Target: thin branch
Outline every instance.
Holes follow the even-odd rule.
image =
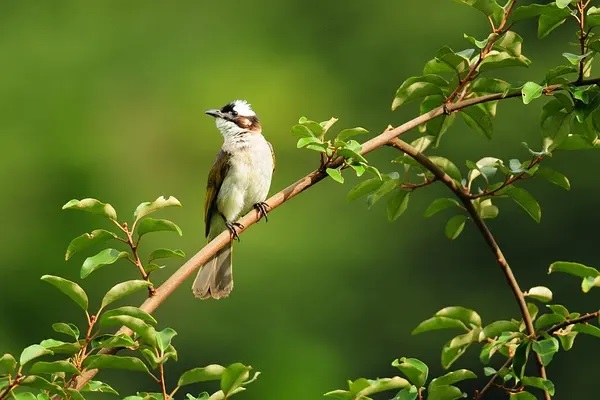
[[[532,167],[538,164],[543,160],[543,156],[538,156],[532,160],[530,164],[525,171],[507,178],[500,186],[494,189],[490,190],[484,190],[483,192],[475,194],[469,194],[470,199],[475,199],[483,197],[492,196],[498,192],[506,187],[511,185],[520,180],[524,179],[528,176],[527,173]]]
[[[577,20],[578,20],[580,29],[579,36],[580,52],[582,56],[586,54],[586,41],[588,36],[585,31],[585,10],[588,3],[578,2],[577,6],[580,16]],[[586,60],[584,56],[579,62],[579,69],[578,80],[580,81],[584,79],[585,62]]]
[[[498,370],[489,380],[486,385],[482,388],[482,390],[476,393],[476,397],[474,397],[474,400],[482,400],[485,393],[491,388],[495,381],[499,376],[502,369],[507,368],[510,366],[513,360],[513,355],[506,360],[506,361]]]
[[[171,397],[167,395],[166,383],[165,381],[164,366],[164,362],[159,363],[160,380],[160,384],[163,397],[164,400],[169,400]],[[156,351],[157,358],[159,356],[158,351]]]
[[[226,231],[219,235],[201,249],[168,278],[161,286],[156,289],[155,295],[147,299],[140,307],[144,311],[152,314],[170,295],[205,263],[232,240],[230,233]],[[468,99],[451,104],[441,106],[417,117],[393,129],[387,129],[377,136],[363,143],[360,154],[364,155],[384,146],[394,138],[419,126],[441,115],[455,112],[473,105],[504,99],[521,97],[521,90],[514,90],[507,93],[496,93]],[[315,170],[266,200],[269,209],[273,210],[292,198],[326,178],[327,174],[321,170]],[[261,214],[254,209],[239,220],[245,229],[236,229],[239,235],[260,220]],[[76,388],[80,389],[97,374],[97,370],[85,370],[77,379]],[[575,86],[584,86],[600,83],[600,78],[579,81],[569,83]],[[547,86],[545,94],[549,94],[563,86],[558,84]],[[99,354],[115,354],[119,349],[103,349]],[[340,158],[332,163],[333,167],[342,165],[344,159]],[[119,332],[132,334],[130,330],[123,328]]]
[[[484,239],[492,251],[506,279],[518,305],[526,327],[529,337],[535,337],[535,330],[531,316],[529,312],[525,298],[521,289],[503,253],[491,232],[477,211],[469,195],[466,191],[464,187],[460,186],[449,176],[422,153],[402,140],[396,138],[390,141],[390,145],[410,156],[431,172],[439,179],[456,195],[463,205],[479,230]],[[546,379],[546,372],[540,356],[536,352],[536,358],[540,375],[544,379]],[[546,398],[550,399],[549,395],[546,391]]]
[[[576,318],[564,321],[554,326],[547,331],[548,334],[552,334],[559,330],[567,327],[567,326],[579,323],[585,322],[591,319],[597,318],[600,314],[597,310],[596,312],[588,313]]]

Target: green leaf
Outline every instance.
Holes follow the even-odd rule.
[[[386,195],[390,193],[397,188],[400,183],[399,179],[388,176],[384,181],[382,185],[373,193],[367,197],[367,205],[369,209],[378,201]],[[394,175],[397,176],[397,174]]]
[[[382,179],[376,178],[370,178],[360,182],[354,187],[350,190],[347,196],[347,200],[354,200],[371,193],[377,190],[383,183]]]
[[[535,322],[535,328],[539,330],[552,325],[566,321],[566,318],[562,315],[557,314],[553,313],[548,313],[550,314],[544,314],[538,317],[536,321]]]
[[[418,389],[413,385],[412,385],[408,388],[404,388],[400,390],[392,400],[414,400],[417,398],[418,394]]]
[[[458,320],[464,323],[468,327],[482,327],[482,322],[481,318],[478,313],[473,310],[464,307],[458,306],[449,306],[451,307],[446,307],[438,311],[434,316],[439,316],[446,317]]]
[[[387,207],[387,215],[389,221],[393,221],[400,217],[406,210],[407,208],[410,196],[410,191],[396,190],[390,196],[388,200]]]
[[[57,288],[66,295],[70,298],[80,307],[84,310],[87,310],[88,306],[88,298],[84,290],[77,284],[73,282],[57,276],[49,275],[42,275],[41,280],[51,284]]]
[[[115,301],[116,301],[138,290],[152,286],[150,282],[142,280],[131,280],[129,281],[121,282],[112,287],[105,295],[102,300],[101,307],[103,308]]]
[[[131,306],[125,306],[106,311],[102,314],[98,323],[102,325],[102,320],[105,319],[110,318],[114,316],[121,315],[131,316],[140,319],[145,322],[152,324],[156,324],[157,322],[153,316],[144,311],[137,307]]]
[[[558,338],[564,350],[566,351],[570,350],[573,346],[575,337],[578,335],[578,332],[570,332],[566,334],[557,335]]]
[[[537,287],[532,287],[529,291],[524,293],[525,296],[528,297],[544,302],[547,302],[552,301],[552,292],[547,287],[541,286],[535,286]]]
[[[300,138],[311,137],[316,137],[314,134],[306,125],[302,124],[297,124],[299,125],[294,125],[291,130],[292,135],[296,136]]]
[[[15,393],[12,395],[12,399],[17,400],[36,400],[36,396],[32,393],[30,392],[18,392],[20,393]]]
[[[138,371],[149,373],[147,366],[138,358],[129,356],[119,356],[113,355],[100,354],[88,356],[83,362],[83,366],[89,369],[114,369]]]
[[[452,217],[447,221],[445,228],[445,233],[447,237],[452,240],[456,239],[459,236],[463,229],[467,218],[465,215],[460,214]]]
[[[435,385],[430,391],[427,400],[453,400],[463,398],[464,396],[461,390],[455,386],[449,385]]]
[[[571,3],[574,1],[572,0],[555,0],[555,2],[558,8],[562,9],[566,7]]]
[[[40,344],[43,347],[50,350],[55,354],[61,354],[72,355],[76,353],[80,350],[81,346],[79,342],[72,343],[68,343],[61,341],[53,339],[46,339],[40,342]]]
[[[81,392],[88,392],[109,393],[117,395],[118,395],[118,392],[109,385],[103,382],[91,380],[82,388],[81,387]]]
[[[579,72],[577,68],[571,65],[561,65],[553,68],[546,72],[546,76],[545,83],[547,84],[560,83],[564,83],[566,79],[561,76],[571,74]],[[559,76],[562,80],[558,80]]]
[[[540,356],[543,365],[546,366],[550,363],[554,355],[559,349],[559,343],[557,339],[550,336],[549,338],[538,341],[534,341],[532,345],[532,349]]]
[[[538,377],[532,377],[524,376],[521,380],[524,386],[529,386],[538,388],[547,391],[553,397],[555,393],[555,388],[553,383],[549,380]]]
[[[364,378],[360,378],[353,382],[349,382],[350,393],[354,395],[351,399],[368,399],[368,396],[374,394],[394,389],[407,388],[411,386],[409,382],[405,379],[397,376],[390,378],[381,378],[374,380],[368,380]]]
[[[538,23],[538,36],[540,39],[543,38],[559,26],[564,23],[567,18],[570,17],[570,12],[568,8],[561,9],[555,8],[552,10],[546,9],[540,17]]]
[[[442,316],[435,316],[433,317],[421,322],[412,332],[413,335],[418,334],[425,332],[444,329],[457,328],[462,330],[466,330],[467,326],[459,319]]]
[[[548,308],[555,314],[562,316],[566,318],[569,317],[569,312],[567,308],[561,305],[557,304],[553,304],[551,305],[547,305]]]
[[[392,105],[392,111],[404,104],[432,95],[442,95],[443,93],[442,88],[448,87],[448,82],[438,75],[431,74],[417,77],[412,77],[403,82],[399,89],[397,90],[395,98]]]
[[[522,93],[522,99],[524,104],[529,104],[533,100],[540,97],[543,93],[544,87],[534,82],[526,82],[521,91]]]
[[[430,392],[434,387],[441,386],[450,385],[469,379],[476,379],[477,377],[472,371],[465,369],[455,370],[444,375],[433,379],[429,386]]]
[[[125,334],[111,335],[113,334],[106,334],[95,337],[91,342],[92,349],[105,348],[118,348],[137,347],[137,343],[129,336]]]
[[[538,223],[540,222],[541,218],[541,209],[538,203],[535,199],[530,193],[523,189],[512,186],[508,186],[504,191],[503,189],[502,194],[506,194],[516,202],[520,206]]]
[[[456,165],[449,160],[443,157],[435,156],[429,156],[430,160],[437,166],[441,169],[453,179],[460,182],[462,178],[460,171],[456,166]]]
[[[59,361],[47,362],[39,361],[33,364],[29,370],[27,374],[52,374],[60,372],[71,374],[79,375],[80,371],[72,364],[67,361],[61,360]]]
[[[136,209],[134,213],[134,217],[136,220],[141,218],[151,213],[163,208],[171,206],[181,206],[181,204],[175,197],[171,196],[167,198],[160,196],[155,201],[151,202],[144,202],[139,205]]]
[[[249,379],[251,368],[250,366],[246,366],[240,363],[235,363],[228,366],[223,372],[221,378],[220,387],[227,398],[230,394],[238,388],[242,386],[245,381]]]
[[[443,210],[453,206],[460,207],[460,203],[456,200],[452,198],[437,198],[428,206],[424,213],[424,217],[430,217]]]
[[[495,24],[499,24],[501,22],[502,18],[504,12],[502,7],[494,0],[454,0],[455,2],[469,6],[474,8],[482,12],[487,16],[491,17]]]
[[[582,60],[590,54],[582,54],[584,55],[569,53],[566,52],[561,54],[574,66],[578,66],[581,61]]]
[[[104,326],[119,325],[123,325],[135,332],[145,343],[152,347],[157,347],[157,341],[156,332],[153,327],[142,320],[131,316],[123,315],[116,315],[102,321]]]
[[[521,342],[515,351],[513,361],[513,370],[517,377],[521,378],[524,374],[525,369],[529,355],[531,347],[531,342],[528,340],[524,340],[526,341]]]
[[[157,259],[161,259],[173,257],[178,257],[182,258],[185,257],[185,253],[182,250],[178,249],[173,250],[171,249],[161,248],[153,251],[151,253],[148,258],[149,263]]]
[[[493,131],[493,127],[492,120],[485,108],[476,105],[461,110],[460,114],[463,118],[467,125],[476,131],[483,135],[489,139],[491,139]]]
[[[46,355],[52,355],[54,352],[42,346],[37,344],[33,344],[24,349],[21,354],[19,360],[19,365],[24,365],[36,358]]]
[[[522,44],[523,40],[522,37],[513,31],[506,31],[494,44],[494,48],[498,50],[505,51],[509,54],[513,56],[517,57],[521,56],[522,52]]]
[[[573,327],[573,331],[596,337],[596,338],[600,338],[600,328],[597,327],[592,325],[579,323]]]
[[[483,330],[484,337],[489,338],[494,338],[500,335],[505,332],[519,332],[519,324],[513,321],[499,320],[500,321],[495,321],[486,326]]]
[[[392,362],[392,366],[397,368],[407,377],[409,382],[416,386],[420,388],[426,383],[428,375],[429,370],[426,364],[419,360],[415,358],[410,358],[402,357],[401,359],[397,359]]]
[[[62,208],[63,210],[68,209],[75,209],[85,211],[94,214],[99,215],[115,220],[117,219],[117,214],[113,206],[107,203],[102,203],[96,199],[90,198],[86,198],[81,200],[75,199],[71,200],[65,204]]]
[[[149,217],[140,221],[137,227],[137,233],[139,238],[146,234],[151,232],[166,231],[170,231],[175,232],[182,236],[182,232],[180,227],[171,221],[164,219],[156,219]]]
[[[115,233],[102,229],[98,229],[89,233],[85,233],[72,240],[68,246],[65,256],[65,260],[69,260],[74,254],[80,251],[97,244],[102,243],[110,239],[117,238],[117,236]]]
[[[183,386],[206,381],[220,380],[225,370],[225,367],[216,364],[212,364],[205,367],[194,368],[183,373],[180,377],[178,381],[178,386]]]
[[[532,62],[526,57],[522,55],[517,57],[511,55],[510,53],[503,51],[491,50],[487,55],[480,64],[479,69],[478,67],[479,72],[489,71],[494,69],[498,69],[510,67],[528,67]]]
[[[359,135],[368,133],[369,132],[365,129],[361,127],[354,127],[356,128],[344,129],[336,136],[336,140],[345,141],[350,138]]]
[[[561,173],[550,168],[546,167],[540,167],[536,172],[534,176],[542,178],[554,184],[567,190],[570,190],[570,183],[567,177]]]
[[[76,325],[75,325],[71,323],[65,323],[61,322],[59,323],[55,323],[52,325],[52,329],[56,332],[65,334],[72,337],[76,340],[79,339],[80,332]]]
[[[159,350],[164,353],[164,352],[168,347],[171,343],[172,338],[176,335],[177,335],[177,332],[171,328],[166,328],[161,331],[157,332],[156,334],[158,345]]]
[[[318,144],[320,148],[325,149],[327,148],[327,145],[323,143],[321,139],[311,136],[307,136],[309,137],[303,137],[299,139],[298,140],[296,146],[298,148],[302,148],[309,145],[310,144]]]
[[[592,277],[596,277],[600,276],[600,271],[594,268],[578,263],[572,262],[558,261],[551,264],[549,268],[549,274],[555,272],[560,272],[565,273],[576,276],[581,278]]]
[[[500,79],[481,76],[474,80],[470,87],[473,92],[480,93],[507,93],[510,89],[511,86],[510,83]]]
[[[0,357],[0,376],[3,375],[8,375],[8,374],[12,375],[16,372],[17,364],[17,363],[14,357],[10,354],[7,353]]]
[[[532,394],[526,391],[522,391],[520,392],[514,392],[509,394],[510,398],[510,400],[537,400],[537,398]]]
[[[343,183],[344,181],[344,179],[340,170],[339,169],[327,168],[326,171],[327,174],[334,180],[339,183]]]
[[[87,258],[84,262],[80,271],[80,277],[83,279],[90,275],[91,273],[104,266],[112,264],[118,260],[122,258],[126,258],[129,254],[125,251],[119,251],[115,249],[109,248],[101,251],[95,255]]]

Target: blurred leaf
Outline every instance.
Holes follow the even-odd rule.
[[[429,156],[430,160],[437,166],[441,169],[453,179],[459,182],[463,179],[462,178],[460,171],[456,166],[456,165],[446,158],[437,156]]]
[[[583,292],[586,293],[590,291],[592,287],[596,287],[600,286],[600,277],[594,277],[596,278],[591,277],[587,277],[582,280],[582,282],[581,287]]]
[[[8,374],[13,375],[16,371],[17,363],[14,357],[10,354],[7,353],[0,357],[0,375],[6,375]]]
[[[460,214],[452,217],[447,221],[445,229],[445,233],[448,238],[452,240],[456,239],[459,236],[463,229],[467,218],[465,215]]]
[[[563,23],[564,23],[567,18],[570,17],[570,12],[568,8],[559,9],[556,6],[553,10],[551,6],[550,8],[544,10],[539,19],[538,24],[538,38],[543,38]]]
[[[40,342],[40,344],[43,347],[50,350],[55,354],[61,354],[72,355],[76,353],[80,350],[81,346],[79,342],[69,343],[53,339],[46,339]]]
[[[554,170],[547,167],[541,167],[536,171],[535,176],[544,179],[567,190],[570,190],[570,183],[567,177],[559,172]]]
[[[559,344],[558,340],[550,336],[549,338],[538,341],[534,341],[532,344],[532,348],[540,357],[544,366],[549,365],[554,355],[559,349]]]
[[[300,138],[311,137],[316,137],[312,131],[305,125],[301,124],[297,124],[299,125],[294,125],[291,130],[292,134],[292,135],[296,136]]]
[[[538,400],[535,396],[530,393],[526,391],[523,391],[519,392],[514,392],[510,393],[510,400]]]
[[[573,346],[575,337],[578,335],[578,332],[570,332],[566,334],[556,335],[559,340],[564,350],[566,351],[570,350]]]
[[[563,57],[564,57],[574,66],[580,65],[579,64],[581,60],[582,60],[590,54],[586,54],[588,53],[582,55],[565,52],[566,53],[562,53]]]
[[[551,84],[556,83],[557,78],[561,77],[568,74],[576,73],[579,71],[576,67],[569,65],[561,65],[547,71],[546,74],[545,84]]]
[[[473,310],[464,307],[458,306],[449,306],[451,307],[446,307],[438,311],[435,315],[440,316],[446,317],[458,320],[464,323],[468,327],[482,327],[482,322],[481,318],[478,313]]]
[[[246,366],[240,363],[235,363],[228,366],[223,372],[221,378],[220,387],[226,397],[230,395],[233,391],[243,385],[244,381],[248,380],[250,374],[251,366]]]
[[[515,32],[510,30],[501,35],[500,37],[494,44],[494,48],[503,51],[505,51],[511,55],[517,57],[521,56],[522,52],[522,44],[523,40],[522,37]]]
[[[522,99],[524,104],[529,104],[533,100],[542,96],[543,91],[544,87],[534,82],[526,82],[521,91],[522,93]]]
[[[600,276],[600,272],[596,269],[582,264],[573,262],[557,261],[550,265],[548,273],[561,272],[573,275],[581,278],[592,277],[596,277]]]
[[[461,110],[460,114],[463,118],[469,127],[480,133],[489,139],[492,137],[493,129],[492,119],[486,110],[482,107],[476,105]]]
[[[465,369],[455,370],[444,375],[433,379],[428,387],[430,391],[437,386],[441,386],[450,385],[469,379],[476,379],[477,377],[472,371]]]
[[[479,69],[480,72],[483,72],[495,69],[498,69],[510,67],[528,67],[532,62],[526,57],[522,55],[517,57],[513,56],[509,53],[504,51],[500,52],[501,51],[491,50],[487,55],[480,64]]]
[[[126,258],[129,254],[125,251],[120,251],[110,248],[108,248],[101,251],[95,255],[91,257],[86,258],[81,268],[80,273],[80,277],[83,279],[90,275],[91,273],[104,266],[109,265],[113,263],[122,258]]]
[[[531,316],[532,320],[535,320],[536,317],[539,311],[539,310],[536,304],[529,302],[527,304],[528,310]],[[551,306],[546,306],[549,307]]]
[[[29,375],[24,378],[21,382],[21,386],[24,386],[41,390],[49,391],[51,394],[62,395],[64,399],[65,395],[64,390],[58,385],[47,380],[39,376],[33,375]]]
[[[541,286],[535,286],[537,287],[532,287],[530,290],[523,294],[527,297],[533,298],[540,301],[545,302],[553,301],[552,300],[552,292],[547,287]]]
[[[57,288],[71,299],[84,310],[87,310],[88,306],[88,298],[84,290],[77,284],[73,282],[57,276],[49,275],[42,275],[41,280],[49,283]]]
[[[85,211],[94,214],[99,215],[115,220],[117,219],[117,214],[113,206],[107,203],[102,203],[96,199],[90,198],[86,198],[81,200],[75,199],[71,200],[65,204],[62,208],[63,210],[68,209],[75,209]]]
[[[99,323],[102,327],[103,320],[117,315],[125,315],[135,317],[145,322],[152,324],[156,324],[157,322],[155,318],[151,315],[137,307],[131,306],[125,306],[103,312],[99,320]]]
[[[33,393],[29,392],[20,392],[18,393],[13,393],[12,395],[12,399],[17,400],[36,400],[36,396]]]
[[[365,129],[361,127],[354,127],[356,128],[344,129],[336,136],[336,140],[345,141],[350,138],[361,134],[365,134],[369,132]]]
[[[115,301],[116,301],[138,290],[152,286],[150,282],[142,280],[131,280],[129,281],[121,282],[112,287],[105,295],[102,300],[101,307],[103,308]]]
[[[79,370],[72,364],[70,362],[62,360],[57,361],[47,362],[39,361],[33,364],[29,370],[27,374],[41,374],[45,373],[50,374],[61,372],[78,375],[80,374]]]
[[[553,4],[544,4],[546,5],[539,4],[523,5],[515,7],[511,15],[511,18],[514,22],[522,20],[539,16],[545,12],[549,12],[553,9],[557,9],[556,4],[552,3]]]
[[[495,321],[486,326],[483,330],[483,335],[487,338],[493,338],[499,336],[504,332],[519,332],[519,324],[513,321],[499,320],[500,321]]]
[[[375,191],[367,197],[367,205],[369,209],[378,201],[386,195],[395,190],[400,183],[399,179],[389,178],[384,180],[383,184]]]
[[[85,233],[72,240],[68,246],[65,257],[65,260],[69,260],[72,255],[80,251],[97,244],[102,243],[108,240],[113,238],[117,238],[117,235],[115,233],[102,229],[98,229],[89,233]]]
[[[348,148],[341,148],[337,150],[337,154],[347,160],[352,160],[355,162],[361,162],[366,164],[367,160],[362,156],[356,152]]]
[[[409,382],[405,379],[397,376],[390,378],[381,378],[373,380],[370,380],[363,378],[358,379],[353,382],[349,382],[350,393],[354,395],[351,399],[368,399],[370,395],[394,389],[407,388],[411,386]]]
[[[134,213],[134,218],[139,219],[153,212],[166,207],[173,206],[181,206],[181,204],[175,197],[171,196],[167,198],[160,196],[155,201],[151,202],[144,202],[139,205],[136,209]]]
[[[347,200],[354,200],[371,193],[378,189],[383,183],[382,179],[376,178],[371,178],[369,179],[363,180],[350,190],[347,196]]]
[[[547,390],[550,395],[554,396],[555,392],[555,388],[553,383],[549,380],[538,377],[533,377],[525,376],[521,379],[524,386],[530,386],[538,388],[542,390]]]
[[[158,348],[161,352],[164,352],[171,343],[172,338],[176,335],[177,335],[177,332],[171,328],[166,328],[156,333]]]
[[[487,16],[491,17],[495,24],[499,24],[502,19],[504,11],[502,7],[494,0],[454,0],[455,2],[463,4],[474,8],[482,12]],[[440,400],[443,398],[439,398]]]
[[[81,392],[88,392],[109,393],[117,395],[119,393],[115,390],[109,385],[103,382],[91,380],[85,386],[81,388]]]
[[[431,74],[417,77],[412,77],[403,82],[399,89],[397,90],[395,98],[392,105],[392,110],[393,110],[406,103],[432,95],[439,95],[443,94],[442,88],[448,87],[448,82],[438,75]]]
[[[428,400],[453,400],[463,398],[464,396],[461,390],[455,386],[449,385],[436,385],[429,391]]]
[[[410,192],[402,190],[396,190],[390,196],[388,200],[387,207],[387,215],[389,221],[393,221],[400,217],[406,210],[407,208],[410,196]]]
[[[54,352],[42,346],[37,344],[33,344],[25,348],[22,352],[19,358],[19,364],[22,366],[35,359],[42,356],[47,355],[52,355]]]
[[[185,257],[185,253],[182,250],[178,249],[173,250],[171,249],[161,248],[153,251],[151,253],[148,258],[149,263],[157,259],[161,259],[174,257],[178,257],[182,258]]]
[[[307,136],[309,137],[303,137],[299,139],[298,140],[296,146],[298,148],[302,148],[310,144],[318,144],[321,149],[326,149],[327,145],[324,144],[321,139],[311,136]]]
[[[408,381],[419,388],[424,386],[427,380],[429,370],[426,364],[419,360],[415,358],[410,358],[402,357],[401,359],[397,359],[392,362],[392,366],[398,368],[408,379]]]
[[[81,393],[77,390],[73,388],[67,388],[65,389],[69,396],[68,398],[71,400],[86,400]]]
[[[529,355],[531,346],[531,342],[529,340],[525,340],[519,344],[514,354],[513,363],[513,370],[519,379],[524,375],[525,369]]]
[[[549,314],[544,314],[538,317],[534,325],[536,329],[542,329],[549,326],[566,321],[565,317],[561,315],[553,313],[547,313]]]
[[[115,325],[121,325],[125,326],[130,329],[134,332],[147,344],[152,347],[156,347],[157,345],[156,331],[153,327],[142,320],[138,318],[126,315],[116,315],[111,317],[104,320],[104,326]]]
[[[467,330],[467,327],[461,320],[453,318],[441,316],[435,316],[433,317],[421,322],[411,333],[412,335],[419,334],[425,332],[443,329],[458,328],[462,330]]]
[[[194,368],[183,373],[180,377],[178,382],[178,386],[183,386],[188,385],[199,382],[209,381],[216,380],[220,380],[225,370],[225,367],[216,364],[212,364],[205,367]]]
[[[141,220],[137,228],[137,233],[139,238],[146,234],[151,232],[164,231],[170,231],[175,232],[182,236],[182,232],[179,226],[171,221],[164,219],[156,219],[149,217]]]
[[[569,313],[570,314],[567,308],[561,305],[557,304],[554,304],[546,306],[554,313],[562,316],[566,318],[569,317]]]
[[[532,195],[524,189],[513,186],[508,186],[502,190],[502,194],[506,194],[516,202],[520,206],[538,223],[540,222],[541,218],[541,209],[538,203]]]
[[[507,93],[511,86],[510,83],[500,79],[481,76],[474,80],[470,87],[473,92],[480,93]]]
[[[119,356],[113,355],[99,354],[88,356],[83,362],[83,366],[89,369],[114,369],[138,371],[149,373],[149,371],[147,367],[139,358],[127,356]]]
[[[456,200],[452,198],[437,198],[428,206],[424,213],[424,217],[430,217],[443,210],[453,206],[460,207],[460,203]]]
[[[334,180],[340,183],[344,183],[344,179],[340,170],[339,169],[327,168],[326,171],[327,174]]]
[[[578,323],[573,327],[573,331],[596,337],[596,338],[600,338],[600,328],[597,327],[592,325],[580,323]]]
[[[67,323],[59,322],[60,323],[56,323],[52,324],[52,329],[56,332],[65,334],[72,337],[76,340],[79,339],[80,332],[76,325],[75,325],[71,323]]]
[[[116,335],[110,334],[105,334],[95,337],[91,342],[91,346],[93,349],[104,348],[116,348],[137,347],[136,342],[129,336],[125,334],[120,334]]]
[[[471,344],[471,343],[476,342],[479,334],[480,329],[476,329],[465,334],[459,335],[455,337],[445,344],[442,349],[441,356],[441,361],[443,369],[448,369],[457,359],[461,357]]]
[[[417,398],[418,394],[418,389],[413,385],[412,385],[408,388],[404,388],[400,390],[392,400],[414,400]]]

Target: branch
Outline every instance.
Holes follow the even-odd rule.
[[[520,90],[514,90],[507,93],[498,93],[467,99],[451,104],[440,106],[405,123],[393,129],[389,129],[362,144],[361,156],[369,153],[388,144],[394,138],[419,126],[441,115],[459,111],[470,106],[487,102],[518,97],[522,96]],[[201,266],[233,239],[227,230],[216,237],[187,261],[164,282],[161,286],[157,288],[154,296],[146,300],[139,308],[151,314],[188,278]],[[320,169],[310,173],[271,197],[265,201],[271,211],[327,177],[327,173]],[[261,215],[257,210],[252,210],[238,221],[245,227],[236,231],[241,234],[258,221]],[[77,378],[75,388],[80,389],[96,375],[97,370],[86,370]],[[600,78],[579,81],[574,81],[569,84],[576,86],[584,86],[600,83]],[[563,86],[558,84],[547,86],[545,94],[549,94]],[[341,167],[343,161],[342,157],[332,161],[331,168]],[[103,349],[100,354],[115,354],[119,349],[113,348],[111,349]],[[427,157],[417,152],[434,167],[439,170]],[[131,334],[127,328],[120,331]],[[449,176],[450,182],[455,183]]]

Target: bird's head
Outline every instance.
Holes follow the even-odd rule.
[[[252,109],[249,103],[244,100],[236,100],[227,104],[220,109],[213,109],[205,111],[206,114],[215,117],[216,125],[225,138],[230,137],[234,137],[242,134],[251,133],[261,133],[261,126],[256,114]]]

